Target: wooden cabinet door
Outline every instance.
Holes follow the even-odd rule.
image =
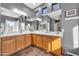
[[[4,37],[6,38],[2,38],[2,55],[6,55],[4,56],[9,55],[10,55],[15,52],[16,47],[15,46],[15,38],[13,37]]]
[[[42,35],[39,35],[38,33],[37,38],[37,46],[41,48],[44,46],[42,46],[43,44]]]
[[[0,57],[1,55],[1,37],[0,39]]]
[[[52,37],[52,42],[51,40],[52,48],[52,53],[54,53],[56,55],[61,55],[61,38],[59,37]]]
[[[32,34],[32,44],[36,46],[37,46],[37,34]]]
[[[17,35],[16,38],[16,44],[17,50],[20,50],[24,48],[25,46],[25,36],[23,35]]]
[[[43,49],[44,49],[48,52],[52,51],[51,50],[51,41],[50,36],[46,35],[44,35],[43,38]]]
[[[26,42],[25,40],[26,46],[30,46],[31,44],[31,34],[26,34]]]

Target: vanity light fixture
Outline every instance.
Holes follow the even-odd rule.
[[[27,16],[27,14],[26,13],[22,11],[17,9],[16,7],[15,9],[12,10],[17,13],[22,15]]]

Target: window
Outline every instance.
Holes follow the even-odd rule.
[[[48,11],[47,7],[43,8],[42,9],[42,14],[44,14],[48,13]]]
[[[54,3],[53,5],[52,3],[52,10],[54,11],[59,10],[59,4],[58,3]]]
[[[39,12],[37,10],[35,13],[35,16],[39,16]]]

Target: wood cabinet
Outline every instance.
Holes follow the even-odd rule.
[[[16,38],[16,46],[17,48],[15,49],[19,50],[23,49],[25,46],[25,36],[23,35],[17,35]]]
[[[0,39],[0,57],[1,55],[1,37]]]
[[[62,54],[61,51],[61,37],[55,36],[51,36],[43,35],[43,49],[47,50],[46,51],[56,55],[61,55]]]
[[[51,52],[54,53],[56,55],[61,55],[62,54],[61,51],[61,37],[53,36],[51,40],[51,49],[52,47]]]
[[[32,45],[38,46],[37,45],[37,34],[32,34]]]
[[[32,36],[31,38],[31,34],[26,34],[25,39],[25,43],[26,47],[31,45],[32,41],[31,43]]]
[[[48,52],[50,52],[51,48],[51,40],[49,36],[45,35],[43,35],[43,49],[47,51]]]
[[[41,48],[45,50],[45,51],[52,53],[52,54],[55,54],[55,55],[61,55],[61,37],[58,36],[41,35],[41,34],[23,34],[24,35],[8,36],[8,37],[3,37],[0,39],[0,53],[1,53],[1,49],[2,49],[2,55],[11,55],[13,53],[18,51],[26,47],[30,46],[31,44]],[[1,45],[1,44],[3,44]],[[2,40],[2,41],[1,40]],[[1,43],[2,42],[2,43]],[[1,55],[1,54],[0,55]]]
[[[14,36],[10,37],[12,36],[8,37],[4,37],[0,39],[2,39],[2,55],[6,55],[4,56],[9,55],[10,55],[15,52],[16,47],[15,46],[15,37]]]
[[[42,35],[38,34],[37,35],[37,45],[38,47],[43,48],[43,40]]]

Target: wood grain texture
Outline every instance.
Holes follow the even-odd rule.
[[[34,52],[36,55],[37,51],[39,51],[40,49],[39,48],[44,49],[44,51],[52,53],[52,54],[55,54],[55,55],[61,55],[62,53],[61,53],[61,37],[57,36],[40,35],[40,34],[24,34],[24,35],[8,36],[8,37],[3,37],[3,38],[1,38],[3,42],[2,42],[2,47],[1,48],[2,48],[2,55],[11,55],[13,53],[17,52],[17,51],[23,50],[24,48],[32,45],[35,45],[36,47],[39,47],[39,48],[36,48],[34,47],[35,49],[33,50],[33,47],[30,47],[30,48],[26,49],[26,51],[23,51],[22,53],[28,52],[29,51],[30,52],[28,55],[32,55]],[[40,53],[38,55],[41,55],[42,53]],[[32,50],[32,52],[30,52]],[[24,55],[24,54],[21,54]],[[43,51],[41,50],[41,51]],[[36,52],[35,51],[36,51]],[[26,54],[25,54],[26,55]]]
[[[32,45],[35,45],[36,47],[37,43],[37,34],[32,34]]]
[[[43,48],[48,52],[49,52],[51,48],[50,49],[51,46],[50,40],[51,42],[51,40],[49,36],[45,35],[43,37]]]
[[[20,50],[24,48],[25,46],[25,36],[23,35],[17,35],[16,38],[16,50]]]
[[[52,37],[51,42],[51,49],[52,47],[51,52],[54,53],[56,55],[61,55],[62,54],[61,47],[61,38],[59,37],[54,37],[56,36]]]
[[[12,56],[54,56],[52,54],[48,53],[41,49],[33,46],[31,46],[29,47],[24,49],[16,53],[11,55]]]
[[[43,40],[42,35],[37,35],[37,46],[41,48],[43,48]]]
[[[15,37],[6,37],[2,38],[2,55],[6,55],[4,56],[9,55],[13,53],[14,53],[16,48],[15,47]]]
[[[26,41],[25,42],[26,46],[30,46],[32,43],[32,39],[31,34],[26,34],[25,39]]]

